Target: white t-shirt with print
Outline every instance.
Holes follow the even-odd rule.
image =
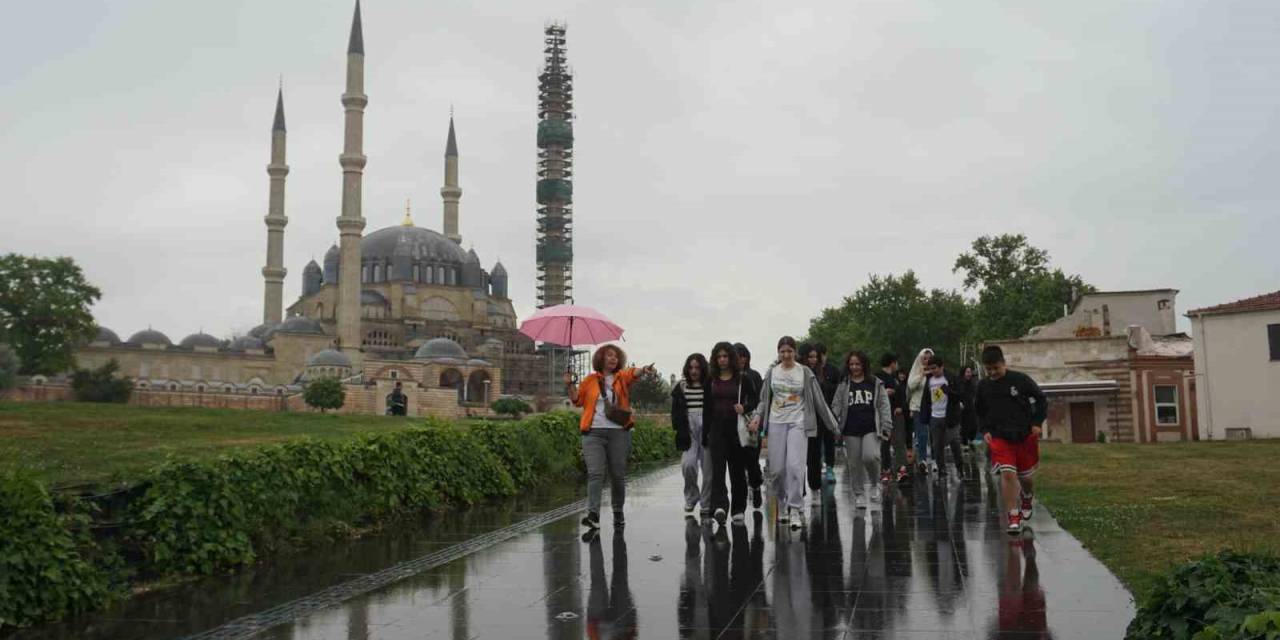
[[[943,392],[942,387],[948,384],[945,376],[940,376],[934,377],[932,376],[928,378],[928,385],[931,401],[931,418],[945,418],[949,399],[947,395]]]
[[[601,394],[598,398],[595,405],[591,429],[622,429],[624,427],[611,421],[606,417],[605,410],[605,394]],[[604,377],[604,386],[608,399],[612,402],[616,402],[613,386],[615,376],[611,374]]]
[[[805,409],[803,401],[805,376],[801,366],[797,363],[789,370],[781,365],[774,367],[771,380],[772,402],[769,419],[771,423],[778,423],[801,424],[805,419]]]

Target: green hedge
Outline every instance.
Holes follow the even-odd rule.
[[[233,570],[284,546],[304,542],[326,532],[375,523],[395,516],[514,494],[543,479],[582,469],[577,414],[563,412],[531,416],[525,420],[458,424],[429,418],[424,426],[397,432],[360,435],[344,441],[305,440],[224,455],[212,460],[164,463],[141,477],[142,492],[128,506],[123,539],[143,579]],[[96,550],[88,536],[86,516],[58,515],[46,491],[34,482],[7,478],[0,488],[0,545],[0,627],[59,617],[98,606],[110,596],[109,576],[118,570],[119,557],[85,557],[83,550]],[[677,455],[669,428],[643,424],[634,429],[633,463],[671,460]]]
[[[1129,625],[1126,636],[1127,640],[1268,640],[1280,637],[1280,557],[1224,551],[1177,567],[1160,579]]]
[[[0,628],[26,625],[44,619],[58,617],[92,609],[105,602],[109,595],[109,563],[95,563],[96,549],[88,533],[88,518],[82,515],[57,513],[48,492],[37,481],[12,473],[0,474]]]

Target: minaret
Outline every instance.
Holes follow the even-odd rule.
[[[285,214],[285,183],[289,168],[286,162],[286,130],[281,86],[278,93],[272,130],[270,164],[266,166],[270,179],[268,212],[264,219],[267,227],[267,260],[262,272],[265,281],[263,323],[270,326],[282,322],[283,296],[283,282],[287,272],[283,265],[283,236],[288,220]]]
[[[360,6],[357,0],[349,40],[346,80],[346,89],[341,99],[345,112],[344,149],[339,159],[343,172],[342,209],[337,221],[340,238],[340,254],[338,286],[337,320],[339,347],[347,352],[359,352],[361,345],[360,306],[361,276],[361,240],[365,222],[362,213],[362,175],[367,160],[363,153],[363,113],[368,101],[364,91],[364,55]]]
[[[445,183],[441,190],[443,201],[443,234],[448,238],[456,243],[461,244],[461,237],[459,231],[459,202],[462,192],[458,184],[458,153],[452,112],[450,118],[445,159]]]
[[[539,122],[537,131],[538,163],[536,194],[538,230],[536,246],[538,308],[573,302],[573,243],[572,238],[573,206],[573,78],[566,59],[565,25],[552,23],[544,31],[545,63],[539,78]]]

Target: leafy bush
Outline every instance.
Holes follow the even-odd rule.
[[[509,415],[518,419],[521,415],[531,413],[534,409],[527,403],[520,398],[512,397],[496,399],[490,406],[493,411],[500,415]]]
[[[119,370],[119,364],[114,358],[98,368],[93,370],[77,369],[73,374],[71,380],[71,387],[77,400],[85,402],[114,403],[127,403],[132,393],[133,383],[129,377],[116,377]]]
[[[1131,640],[1222,640],[1280,638],[1280,558],[1224,551],[1177,567],[1160,579],[1128,628],[1126,637]]]
[[[1096,443],[1103,444],[1107,443],[1108,439],[1106,432],[1099,431],[1096,435]]]
[[[110,590],[106,571],[92,563],[93,544],[88,533],[88,518],[82,515],[58,515],[48,493],[37,481],[11,473],[0,475],[0,555],[0,627],[20,626],[77,613],[98,607],[109,597]]]
[[[326,377],[310,381],[305,387],[303,397],[306,404],[313,408],[318,408],[323,412],[328,409],[339,409],[345,404],[345,391],[341,382],[337,378]]]

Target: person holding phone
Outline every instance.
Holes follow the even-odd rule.
[[[631,430],[634,424],[628,393],[639,375],[656,373],[652,364],[642,368],[627,367],[626,353],[616,345],[605,345],[596,350],[592,359],[593,372],[584,377],[580,384],[575,384],[572,372],[564,373],[567,395],[574,405],[583,408],[580,424],[583,459],[587,469],[588,511],[581,524],[593,529],[598,529],[604,479],[607,473],[611,480],[611,497],[615,528],[626,526],[623,514],[628,456],[631,450]]]

